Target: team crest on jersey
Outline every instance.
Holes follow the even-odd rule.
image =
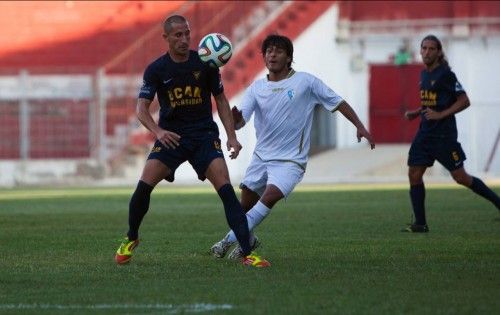
[[[193,75],[196,80],[199,80],[200,74],[201,76],[201,71],[193,71]]]
[[[221,145],[219,141],[215,140],[214,143],[214,148],[219,151],[221,151]]]
[[[434,85],[436,81],[435,80],[431,80],[430,84],[431,82],[431,86],[433,86]]]
[[[293,99],[295,95],[295,93],[293,89],[292,90],[288,90],[287,94],[290,100],[294,100]]]

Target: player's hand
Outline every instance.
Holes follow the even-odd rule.
[[[357,129],[357,138],[359,143],[363,137],[367,139],[367,140],[370,144],[372,151],[375,147],[375,144],[373,139],[371,135],[366,129],[367,128],[362,127]]]
[[[241,111],[236,108],[238,107],[233,106],[232,110],[232,114],[234,123],[234,126],[235,130],[238,130],[242,128],[245,124],[245,122],[243,118],[242,113]]]
[[[429,108],[427,108],[422,111],[422,112],[427,120],[439,120],[443,118],[442,115],[442,113],[440,112],[435,111]]]
[[[157,140],[165,146],[165,147],[174,149],[178,146],[179,146],[180,135],[177,134],[173,132],[167,130],[161,129],[160,131],[156,132],[156,136]]]
[[[407,111],[404,113],[404,117],[408,120],[410,121],[415,119],[416,118],[420,115],[420,110],[416,111]]]
[[[227,144],[227,149],[230,153],[229,157],[232,159],[236,159],[239,154],[240,150],[242,149],[242,145],[240,144],[236,138],[232,138],[234,139],[228,139]]]

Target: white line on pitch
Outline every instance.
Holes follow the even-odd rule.
[[[153,309],[166,310],[170,313],[187,312],[198,313],[219,310],[226,310],[233,309],[233,306],[229,304],[217,304],[201,303],[177,305],[171,304],[98,304],[88,305],[70,304],[66,305],[60,304],[40,304],[36,303],[32,304],[18,303],[20,304],[0,304],[0,309],[9,309],[13,310],[30,309],[71,309],[75,310],[82,309],[95,309],[93,310],[102,309]]]

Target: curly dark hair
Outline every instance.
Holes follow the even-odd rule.
[[[263,56],[265,55],[267,49],[272,46],[283,49],[285,50],[287,55],[291,58],[291,61],[287,64],[288,68],[290,68],[293,61],[293,45],[291,41],[288,37],[280,35],[274,34],[269,34],[264,40],[261,47],[261,51]]]

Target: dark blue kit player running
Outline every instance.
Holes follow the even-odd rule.
[[[218,112],[227,134],[227,148],[232,159],[237,157],[242,147],[237,140],[229,104],[225,94],[219,71],[201,62],[196,51],[190,50],[190,30],[188,22],[183,16],[173,15],[166,19],[163,26],[164,30],[163,36],[169,47],[168,52],[150,64],[145,70],[143,84],[139,94],[137,106],[137,116],[140,122],[155,135],[156,141],[145,165],[141,177],[129,203],[129,229],[127,235],[116,252],[115,261],[119,264],[127,263],[131,259],[133,250],[139,243],[139,227],[149,207],[150,196],[155,186],[164,179],[170,182],[174,181],[174,174],[179,165],[187,161],[192,165],[200,180],[209,179],[223,202],[227,221],[231,229],[236,232],[238,241],[245,252],[242,264],[258,267],[267,267],[269,263],[252,252],[249,240],[250,235],[245,214],[236,196],[230,181],[227,167],[222,150],[217,124],[213,121],[211,98],[212,94],[216,102]],[[158,125],[154,120],[149,111],[150,106],[156,94],[160,107],[160,112]]]
[[[420,126],[410,148],[408,158],[410,190],[410,197],[415,217],[415,221],[402,230],[408,232],[429,232],[425,214],[425,188],[423,180],[423,176],[427,168],[432,166],[435,160],[442,164],[450,173],[456,182],[470,189],[491,202],[500,210],[500,199],[497,194],[485,185],[483,181],[468,174],[464,168],[465,154],[457,140],[457,130],[455,114],[470,106],[469,98],[449,66],[444,54],[440,40],[435,35],[428,35],[422,40],[420,53],[425,67],[421,74],[420,85],[421,108],[406,112],[405,116],[409,121],[421,116]]]

